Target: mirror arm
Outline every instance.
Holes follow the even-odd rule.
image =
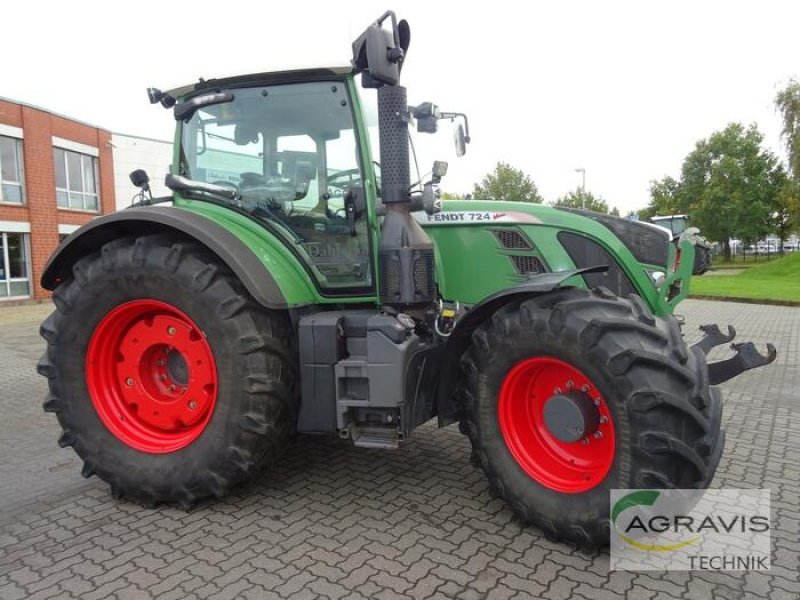
[[[447,118],[453,120],[459,117],[463,118],[465,127],[465,138],[464,136],[465,143],[470,143],[469,127],[467,115],[463,113],[451,112],[440,112],[440,118]]]
[[[394,12],[388,9],[375,23],[380,27],[387,18],[391,18],[393,37],[395,48],[391,50],[397,49],[401,50],[399,56],[395,53],[392,54],[393,62],[398,62],[403,56],[400,42],[396,16]]]

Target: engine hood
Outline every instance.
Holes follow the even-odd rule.
[[[432,215],[421,212],[414,213],[415,218],[424,226],[431,227],[460,225],[487,226],[510,224],[549,226],[576,232],[596,238],[604,238],[610,232],[625,245],[639,263],[667,267],[671,240],[669,231],[656,225],[584,210],[552,207],[523,202],[460,200],[447,200],[442,202],[442,211]]]

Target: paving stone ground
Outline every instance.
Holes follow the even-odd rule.
[[[279,466],[227,498],[186,512],[173,508],[146,509],[132,503],[113,500],[103,481],[81,478],[75,454],[58,448],[56,419],[40,410],[46,384],[33,370],[43,346],[36,329],[48,306],[0,308],[0,495],[0,600],[60,598],[100,599],[279,598],[579,598],[597,600],[617,598],[763,598],[795,600],[800,596],[800,447],[800,309],[689,300],[682,305],[687,340],[694,341],[699,323],[733,323],[741,340],[773,341],[780,353],[773,366],[745,374],[724,386],[727,445],[713,487],[766,487],[772,489],[773,565],[770,572],[610,572],[608,551],[587,555],[545,540],[538,530],[522,526],[502,502],[490,497],[484,477],[468,463],[468,443],[454,426],[440,430],[425,425],[397,452],[358,449],[334,437],[300,437]],[[715,350],[712,358],[725,356],[725,350]]]

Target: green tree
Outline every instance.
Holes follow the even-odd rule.
[[[543,200],[533,180],[521,170],[515,168],[504,162],[498,162],[494,171],[484,176],[480,182],[474,185],[473,197],[477,199],[487,199],[507,201],[516,201],[541,203]]]
[[[781,135],[785,144],[790,181],[782,188],[777,200],[773,217],[776,232],[782,243],[792,232],[800,231],[800,83],[792,79],[787,86],[776,95],[775,104],[782,117],[783,125]],[[781,242],[781,252],[784,246]]]
[[[464,194],[456,192],[441,192],[441,200],[452,200],[467,199],[471,199],[469,194]]]
[[[754,124],[746,128],[738,123],[731,123],[724,130],[713,133],[708,139],[700,140],[684,161],[679,186],[675,194],[677,210],[691,214],[694,223],[709,238],[722,243],[726,259],[730,258],[729,239],[736,237],[749,244],[762,238],[772,230],[774,209],[785,175],[776,157],[769,151],[762,148],[763,137]]]
[[[783,242],[789,237],[792,232],[797,231],[800,226],[800,187],[794,182],[787,178],[777,194],[773,209],[772,219],[772,225],[776,234],[780,240],[780,253],[783,254]]]
[[[582,190],[579,188],[558,198],[552,205],[558,207],[573,208],[590,210],[596,212],[605,214],[609,214],[609,207],[606,201],[590,192]]]
[[[650,202],[646,208],[638,211],[640,220],[648,220],[654,216],[661,215],[681,214],[683,211],[679,209],[679,205],[678,192],[680,188],[680,183],[669,175],[659,180],[654,180],[650,182]]]
[[[776,95],[775,104],[782,117],[783,125],[781,134],[787,151],[789,168],[789,174],[795,183],[800,183],[800,83],[792,79],[787,86]]]

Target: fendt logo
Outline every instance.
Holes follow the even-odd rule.
[[[612,490],[610,515],[613,528],[611,536],[612,568],[616,569],[729,570],[769,569],[770,552],[769,490]]]

